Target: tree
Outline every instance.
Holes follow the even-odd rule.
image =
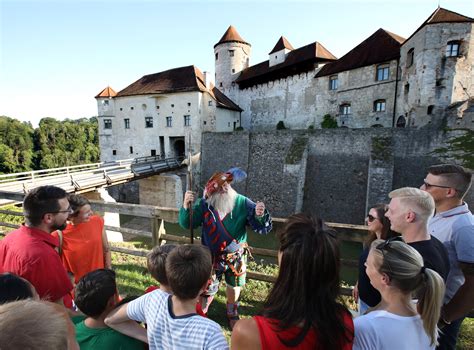
[[[338,127],[337,122],[330,114],[326,114],[325,116],[324,114],[323,120],[321,123],[321,128],[325,129],[326,128],[336,128]]]

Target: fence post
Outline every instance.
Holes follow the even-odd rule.
[[[151,225],[152,237],[152,241],[153,247],[160,244],[160,235],[159,230],[160,226],[159,217],[155,215],[153,215],[151,219]]]

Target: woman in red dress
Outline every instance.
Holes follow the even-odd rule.
[[[319,219],[313,218],[305,214],[297,214],[289,217],[284,230],[277,233],[280,244],[278,256],[280,270],[276,281],[268,296],[260,315],[249,319],[243,319],[237,322],[232,334],[231,345],[233,349],[345,349],[351,349],[353,340],[353,324],[351,315],[347,309],[337,301],[340,288],[340,254],[335,231],[331,230]]]

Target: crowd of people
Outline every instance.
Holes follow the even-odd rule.
[[[278,257],[279,273],[261,309],[254,317],[239,319],[239,297],[246,281],[246,267],[249,254],[246,227],[251,227],[257,234],[268,234],[272,229],[272,219],[263,202],[255,202],[233,190],[232,184],[246,177],[246,173],[236,168],[214,174],[206,185],[202,199],[189,190],[185,194],[178,222],[185,228],[202,226],[202,245],[166,245],[154,247],[147,257],[148,272],[158,282],[139,296],[121,298],[111,264],[110,251],[102,218],[93,214],[88,199],[53,186],[38,187],[27,194],[23,204],[25,224],[0,241],[0,349],[228,349],[229,345],[219,324],[209,318],[207,312],[222,280],[226,283],[226,314],[231,331],[230,348],[236,349],[455,349],[458,333],[463,320],[474,308],[474,218],[463,199],[471,185],[471,172],[457,165],[437,165],[429,168],[422,186],[396,189],[389,194],[390,203],[373,205],[366,218],[369,234],[359,261],[359,276],[352,295],[358,303],[358,313],[350,312],[340,298],[340,278],[341,260],[337,233],[317,217],[302,213],[291,215],[276,235],[279,244]]]

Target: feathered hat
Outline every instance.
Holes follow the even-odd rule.
[[[244,180],[248,176],[241,168],[234,167],[225,172],[218,172],[214,173],[208,181],[205,187],[204,193],[204,197],[207,198],[216,192],[220,191],[225,183],[229,184],[239,182]]]

